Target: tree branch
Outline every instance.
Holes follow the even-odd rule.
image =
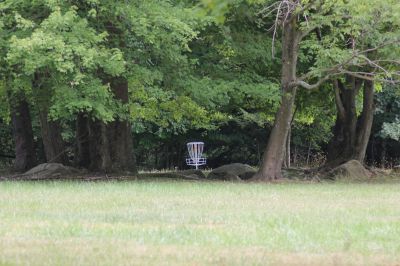
[[[305,30],[306,31],[301,31],[300,35],[299,36],[299,41],[300,41],[308,35],[313,31],[319,28],[316,26],[313,27],[310,27]],[[320,36],[317,37],[320,38]]]
[[[328,80],[333,75],[329,74],[319,80],[315,83],[314,84],[310,84],[302,80],[298,79],[290,83],[290,86],[293,87],[300,86],[306,89],[311,90],[318,88],[321,84]]]
[[[345,70],[344,69],[341,73],[350,75],[350,76],[364,80],[374,81],[375,80],[374,76],[370,73],[366,73],[362,72],[362,74],[359,72],[353,72]]]
[[[392,44],[396,44],[400,43],[400,39],[397,39],[387,42],[381,44],[375,47],[369,48],[358,52],[358,54],[362,54],[369,53],[373,51],[375,51],[379,49]]]

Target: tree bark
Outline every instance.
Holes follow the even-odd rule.
[[[309,167],[311,152],[311,141],[310,139],[307,151],[306,166]]]
[[[77,119],[77,160],[80,166],[89,168],[90,170],[98,172],[117,172],[128,171],[137,174],[136,163],[133,151],[133,141],[131,131],[131,126],[127,118],[117,117],[116,120],[107,124],[98,120],[91,120],[80,114]],[[114,95],[115,99],[119,101],[123,104],[127,104],[129,99],[128,90],[128,81],[124,78],[111,78],[109,81],[111,89]]]
[[[25,171],[35,166],[37,161],[35,152],[32,125],[30,114],[29,105],[23,97],[11,106],[11,117],[13,129],[13,133],[15,144],[15,151],[16,157],[14,163],[14,169],[21,172]]]
[[[285,24],[282,40],[282,66],[281,91],[282,93],[280,106],[278,112],[276,113],[274,125],[271,132],[266,149],[264,153],[261,165],[258,172],[253,176],[252,180],[268,181],[281,178],[283,174],[281,170],[283,161],[285,146],[293,114],[295,97],[297,88],[290,85],[296,78],[296,72],[300,37],[300,33],[296,28],[295,21],[289,20],[290,22]]]
[[[381,147],[380,162],[380,166],[381,168],[385,168],[386,167],[387,159],[387,141],[388,140],[384,139],[381,142]]]
[[[48,116],[48,110],[44,109],[39,110],[39,116],[41,127],[41,133],[46,159],[47,162],[52,163],[57,163],[68,164],[68,158],[66,152],[66,147],[61,135],[62,129],[59,123],[55,121],[49,121]]]
[[[93,171],[100,172],[107,172],[111,171],[111,161],[109,149],[109,144],[107,136],[107,130],[106,126],[102,121],[96,120],[89,120],[89,142],[90,162],[89,169]]]
[[[34,76],[34,79],[32,83],[33,91],[34,89],[35,100],[39,113],[39,117],[41,128],[41,133],[45,154],[46,160],[47,162],[56,163],[68,164],[68,158],[66,152],[66,147],[61,135],[62,131],[61,125],[57,121],[53,121],[49,120],[48,114],[51,103],[52,92],[47,84],[48,74],[36,72]]]
[[[285,147],[285,157],[284,164],[286,168],[290,168],[291,166],[291,143],[292,127],[297,110],[297,107],[296,107],[292,116],[288,132],[288,134]]]
[[[291,166],[291,126],[289,129],[288,136],[286,142],[285,148],[284,165],[285,168],[290,168]]]
[[[127,119],[118,118],[117,120],[107,125],[109,139],[110,151],[110,155],[112,163],[112,167],[114,171],[130,171],[136,173],[136,165],[133,150],[133,143],[131,131],[131,125]],[[113,91],[115,98],[125,104],[129,103],[128,86],[128,81],[124,78],[113,78],[110,83],[111,90]]]
[[[77,115],[76,126],[76,140],[75,161],[75,165],[76,165],[83,168],[89,168],[90,164],[90,159],[89,130],[89,126],[88,119],[87,115],[81,113]]]
[[[371,133],[372,126],[373,122],[373,117],[375,108],[374,105],[374,85],[372,81],[364,81],[363,102],[363,110],[360,118],[357,124],[357,131],[358,135],[357,137],[356,146],[355,159],[361,162],[364,162],[367,148]]]
[[[351,77],[346,77],[346,85],[340,81],[335,81],[335,90],[337,110],[337,116],[334,131],[334,135],[328,146],[327,162],[322,168],[333,168],[350,160],[357,160],[362,163],[364,162],[366,150],[370,136],[373,119],[374,105],[374,87],[372,81],[363,81],[359,79]],[[362,85],[363,87],[363,108],[360,118],[357,117],[356,102],[356,98]]]

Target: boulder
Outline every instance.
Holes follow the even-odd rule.
[[[328,172],[328,176],[333,179],[338,179],[357,180],[363,180],[370,179],[373,175],[373,173],[366,169],[359,161],[355,160],[351,160],[335,168]]]
[[[72,167],[64,166],[63,164],[57,163],[45,163],[37,166],[29,170],[23,174],[18,177],[29,179],[39,180],[44,179],[56,179],[62,177],[66,177],[75,175],[80,174],[79,170]]]
[[[224,165],[213,170],[208,174],[207,178],[210,179],[220,180],[233,181],[247,180],[251,178],[256,172],[256,170],[252,167],[246,164],[237,163],[233,163],[233,164]]]

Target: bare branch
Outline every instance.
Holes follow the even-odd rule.
[[[282,3],[281,2],[278,6],[278,10],[276,16],[274,25],[274,29],[272,43],[272,58],[275,58],[275,41],[277,30],[279,18],[279,15],[281,8]]]
[[[318,88],[321,85],[326,81],[331,78],[331,76],[333,75],[329,74],[319,80],[315,83],[314,84],[310,84],[302,80],[300,80],[298,79],[290,83],[290,86],[294,87],[299,86],[300,86],[306,89],[311,90]]]
[[[400,39],[397,39],[387,42],[381,44],[375,47],[366,49],[358,52],[358,54],[366,54],[380,49],[381,48],[394,44],[398,44],[400,43]]]
[[[376,74],[372,73],[362,72],[355,72],[344,70],[340,73],[345,74],[346,74],[359,79],[371,81],[378,81],[382,82],[395,84],[400,83],[400,80],[390,79],[384,79],[376,78]]]
[[[310,84],[304,81],[314,76],[312,72],[309,72],[303,75],[294,82],[292,84],[295,86],[300,86],[307,89],[314,89],[333,76],[345,74],[364,80],[375,81],[375,80],[384,82],[395,83],[400,82],[394,79],[378,79],[375,77],[379,74],[383,74],[388,77],[391,72],[378,63],[381,62],[386,62],[391,63],[400,64],[400,61],[396,60],[372,60],[363,54],[370,52],[375,51],[386,46],[399,42],[400,40],[393,40],[395,41],[387,42],[383,43],[375,47],[371,48],[361,51],[354,51],[350,57],[345,61],[339,64],[335,65],[330,68],[324,69],[320,71],[326,75],[314,84]],[[356,66],[354,65],[360,66],[367,65],[375,67],[375,71],[366,72],[358,71],[350,71],[344,68],[351,66]],[[366,64],[358,64],[350,63],[356,58],[365,60]],[[399,75],[400,79],[400,73],[395,73],[395,75]]]
[[[272,57],[275,58],[275,44],[278,27],[281,26],[285,27],[286,23],[291,23],[296,17],[295,10],[300,6],[301,8],[301,0],[282,0],[269,5],[261,10],[258,14],[266,13],[261,16],[264,18],[276,12],[274,22],[269,31],[273,29],[272,46]]]
[[[345,74],[364,80],[376,81],[380,73],[387,77],[394,73],[384,67],[383,63],[400,64],[400,60],[371,60],[367,55],[384,47],[391,45],[400,43],[400,39],[398,39],[386,41],[374,47],[363,50],[359,50],[355,49],[355,40],[352,38],[352,47],[353,49],[348,59],[341,63],[334,65],[329,68],[323,69],[319,71],[322,77],[315,83],[313,84],[308,83],[307,81],[316,75],[311,71],[302,75],[300,78],[296,78],[289,86],[300,86],[306,89],[312,90],[320,86],[320,85],[334,76]],[[275,57],[275,45],[278,28],[279,27],[287,25],[295,19],[301,20],[299,16],[304,15],[307,23],[307,27],[300,31],[297,37],[299,42],[313,31],[319,27],[317,26],[310,26],[304,12],[319,3],[319,5],[315,8],[321,8],[323,1],[319,2],[314,0],[307,1],[304,5],[301,0],[279,0],[261,10],[259,13],[264,13],[263,18],[275,14],[274,22],[270,29],[273,30],[272,45],[272,57]],[[354,72],[347,69],[352,66],[362,69],[362,67],[372,68],[371,72]],[[385,82],[397,82],[393,79],[379,79]]]

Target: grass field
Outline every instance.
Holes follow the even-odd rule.
[[[0,265],[284,265],[400,265],[400,183],[394,182],[383,184],[308,183],[286,184],[242,184],[215,182],[137,181],[133,182],[31,182],[0,182]]]

